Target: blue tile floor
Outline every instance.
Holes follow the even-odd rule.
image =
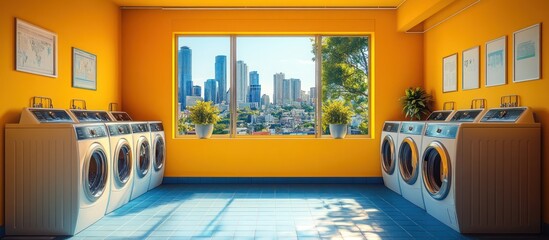
[[[258,239],[428,239],[470,239],[475,237],[462,235],[444,225],[430,216],[426,212],[379,184],[297,185],[276,185],[214,184],[178,185],[174,184],[160,186],[101,219],[101,220],[70,239],[233,239],[237,240]],[[534,239],[540,236],[526,236]],[[483,236],[489,238],[494,236]]]

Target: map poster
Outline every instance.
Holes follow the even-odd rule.
[[[81,88],[85,89],[96,90],[97,84],[96,80],[97,68],[97,59],[96,55],[90,53],[76,48],[72,48],[73,56],[73,75],[72,86],[76,88]]]
[[[16,19],[16,70],[55,78],[57,77],[57,34],[48,31],[26,22],[20,19]]]

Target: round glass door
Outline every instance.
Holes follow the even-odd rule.
[[[137,165],[138,167],[137,172],[140,178],[144,177],[148,174],[150,166],[150,146],[148,141],[144,139],[143,138],[138,146],[138,156]]]
[[[161,170],[163,166],[164,162],[164,152],[165,154],[164,143],[163,139],[161,136],[157,136],[155,141],[154,150],[155,154],[154,163],[154,169],[157,171]]]
[[[119,186],[124,186],[128,181],[131,175],[132,163],[132,159],[131,148],[126,140],[121,140],[118,145],[117,151],[115,155],[114,166],[114,173],[116,181]]]
[[[90,153],[86,159],[84,163],[83,176],[84,187],[84,191],[89,200],[96,201],[104,192],[106,185],[108,176],[107,161],[107,157],[102,147],[98,144],[93,144],[91,148]]]
[[[402,178],[406,183],[410,185],[414,184],[417,180],[418,175],[419,171],[419,160],[417,146],[413,139],[407,136],[402,142],[399,149],[398,159],[399,167],[399,171]]]
[[[395,155],[394,151],[395,149],[394,142],[393,138],[389,135],[386,135],[382,141],[381,152],[382,167],[385,173],[389,174],[389,175],[393,174],[393,173],[395,169]]]
[[[451,170],[450,159],[444,146],[440,142],[434,141],[427,147],[423,156],[423,166],[422,168],[423,180],[425,188],[432,197],[439,200],[444,199],[447,195],[450,189],[451,181]]]

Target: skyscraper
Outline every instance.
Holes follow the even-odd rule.
[[[264,106],[265,109],[268,108],[269,104],[270,104],[270,100],[269,95],[265,94],[263,94],[261,98],[261,106]]]
[[[274,82],[273,103],[273,104],[277,105],[281,105],[283,102],[283,81],[285,77],[284,73],[275,73],[273,77]]]
[[[247,99],[248,79],[248,73],[247,64],[242,61],[237,61],[236,66],[236,92],[237,96],[236,97],[237,103],[245,103]]]
[[[226,63],[227,57],[223,55],[219,55],[215,57],[215,80],[217,81],[218,85],[217,99],[217,103],[221,103],[223,101],[229,102],[226,98],[227,84],[227,72]]]
[[[217,89],[216,87],[217,83],[215,79],[209,79],[205,82],[204,93],[204,100],[207,101],[211,101],[215,103],[217,99]]]
[[[192,96],[197,96],[201,97],[201,94],[202,90],[201,86],[196,85],[194,86],[193,87]]]
[[[290,92],[291,96],[291,100],[295,102],[301,100],[301,83],[300,79],[290,79],[291,83],[291,90]]]
[[[310,88],[309,97],[310,103],[315,103],[315,101],[317,97],[316,87],[312,87]]]
[[[282,102],[283,104],[287,104],[291,103],[292,99],[292,95],[291,91],[292,89],[291,84],[291,80],[289,79],[285,79],[283,80],[282,93]]]
[[[178,97],[178,102],[181,103],[180,108],[181,111],[185,110],[186,106],[186,96],[192,96],[192,50],[186,46],[182,46],[178,54],[178,63],[179,81],[178,88],[179,86]]]
[[[253,103],[258,103],[258,105],[259,105],[261,98],[261,86],[259,83],[259,75],[257,71],[253,71],[249,73],[250,84],[249,89],[248,102]]]

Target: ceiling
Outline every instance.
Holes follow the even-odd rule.
[[[116,4],[122,7],[187,7],[191,8],[200,7],[225,8],[234,7],[260,8],[269,7],[277,8],[294,7],[314,7],[325,8],[323,7],[338,8],[348,7],[357,8],[395,8],[407,0],[111,0]]]

